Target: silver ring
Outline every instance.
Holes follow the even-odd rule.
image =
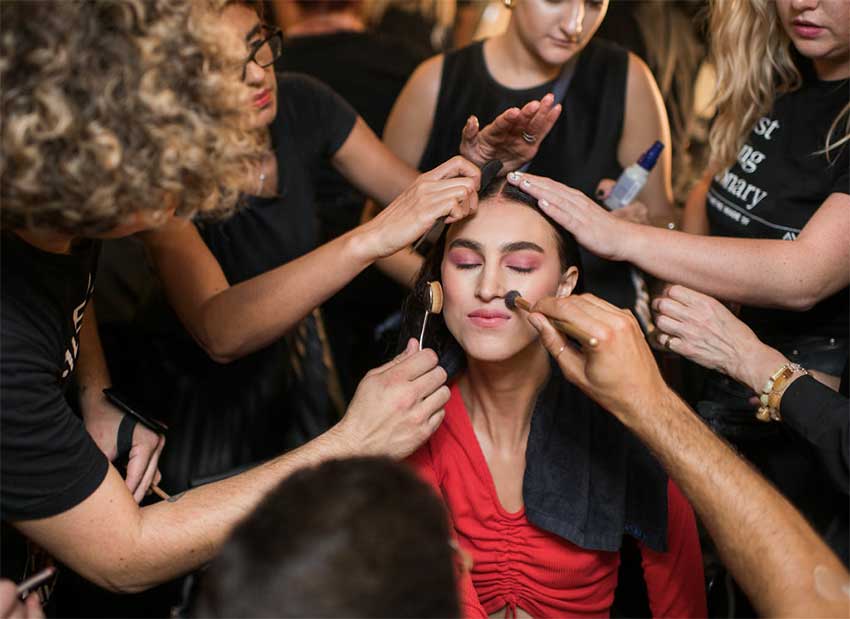
[[[558,359],[565,349],[566,348],[566,344],[560,348],[558,352],[555,356],[555,359]]]
[[[527,142],[527,143],[532,144],[536,142],[536,136],[533,135],[526,132],[527,131],[522,131],[522,139]]]

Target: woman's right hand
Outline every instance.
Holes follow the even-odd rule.
[[[477,209],[481,170],[476,165],[460,156],[456,156],[436,168],[419,176],[414,183],[373,219],[363,226],[372,260],[389,256],[412,244],[428,231],[439,219],[444,218],[447,224],[463,219]]]
[[[551,179],[527,173],[514,172],[507,175],[508,182],[537,199],[541,209],[574,236],[579,244],[596,255],[609,260],[625,260],[624,245],[632,235],[636,234],[641,226],[616,216],[599,205],[579,190],[568,187]]]

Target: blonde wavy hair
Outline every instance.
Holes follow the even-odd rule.
[[[717,89],[713,102],[718,112],[709,135],[712,168],[717,169],[725,168],[733,162],[756,121],[768,111],[778,95],[798,89],[803,81],[792,57],[792,43],[782,26],[773,0],[710,0],[709,30],[711,38],[711,57],[717,73]],[[826,154],[828,161],[836,149],[850,141],[850,103],[835,118],[828,133],[824,147],[818,154]]]
[[[266,152],[266,131],[247,131],[247,88],[238,80],[243,59],[216,19],[223,2],[212,0],[130,0],[115,2],[89,0],[85,2],[0,2],[0,82],[2,86],[2,151],[0,157],[0,224],[4,228],[41,228],[81,237],[107,232],[141,212],[155,219],[177,203],[178,213],[227,214],[236,206],[240,182]]]

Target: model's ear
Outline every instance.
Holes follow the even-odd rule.
[[[570,296],[576,285],[578,280],[579,272],[577,266],[570,266],[561,276],[556,296],[559,297],[565,297]]]

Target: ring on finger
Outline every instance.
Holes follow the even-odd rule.
[[[556,359],[560,357],[560,356],[566,348],[566,344],[562,345],[555,356]]]
[[[523,130],[522,133],[522,139],[526,142],[530,144],[532,144],[536,142],[536,136],[527,132]]]

